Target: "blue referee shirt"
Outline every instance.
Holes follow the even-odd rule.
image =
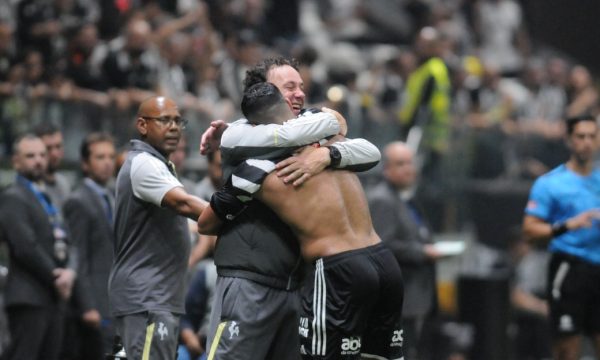
[[[563,164],[554,169],[550,172],[540,177],[533,185],[526,208],[525,213],[539,218],[551,224],[564,221],[588,210],[595,209],[600,209],[600,171],[595,169],[589,176],[582,176],[570,170]],[[548,247],[551,252],[560,252],[575,256],[591,263],[600,264],[600,221],[594,219],[592,227],[568,231],[564,234],[553,239]]]

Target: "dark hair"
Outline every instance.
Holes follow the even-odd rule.
[[[590,114],[583,114],[583,115],[572,117],[566,119],[567,133],[568,135],[572,135],[574,131],[575,126],[580,122],[584,121],[588,121],[596,123],[596,119]]]
[[[60,130],[58,126],[57,126],[53,123],[49,121],[43,121],[39,123],[34,127],[33,131],[36,136],[41,137],[54,134],[61,131]]]
[[[246,90],[244,92],[241,104],[241,108],[242,112],[248,121],[253,124],[259,124],[269,122],[269,111],[275,104],[285,104],[283,96],[279,90],[274,84],[267,82],[261,82],[251,86]]]
[[[108,142],[114,145],[114,138],[110,134],[101,132],[94,132],[87,135],[82,141],[80,148],[80,152],[81,160],[88,161],[91,154],[90,148],[92,144],[103,142]]]
[[[246,75],[243,83],[244,87],[244,91],[252,86],[252,85],[263,82],[266,82],[267,72],[273,68],[287,65],[292,67],[298,71],[298,62],[294,59],[288,59],[279,55],[278,57],[270,57],[263,60],[257,64],[253,67],[246,71]]]

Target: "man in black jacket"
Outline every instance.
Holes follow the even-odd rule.
[[[6,359],[39,359],[49,360],[58,359],[64,326],[64,301],[70,297],[74,277],[75,257],[70,258],[68,266],[65,245],[65,232],[58,215],[58,211],[44,191],[43,177],[47,167],[47,156],[46,147],[40,138],[32,135],[26,135],[15,142],[13,165],[17,173],[17,178],[14,184],[3,193],[0,203],[0,229],[9,246],[10,266],[6,289],[6,297],[5,301],[12,341],[4,355]]]
[[[77,244],[80,262],[77,284],[75,291],[80,318],[78,335],[81,340],[79,351],[83,359],[104,359],[103,354],[110,352],[114,333],[113,326],[108,307],[108,279],[113,259],[113,246],[114,240],[113,229],[114,193],[106,186],[113,176],[115,168],[115,146],[111,136],[103,133],[90,133],[83,141],[80,149],[82,169],[85,177],[82,183],[69,197],[65,203],[63,209],[72,242]]]

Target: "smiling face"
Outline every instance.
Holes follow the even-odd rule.
[[[138,117],[136,122],[136,126],[143,140],[152,146],[166,157],[176,150],[179,141],[181,137],[182,131],[180,123],[175,120],[181,118],[178,108],[173,100],[165,97],[152,97],[141,104],[138,113]]]
[[[266,80],[276,86],[281,92],[290,105],[291,103],[291,108],[295,116],[298,115],[304,106],[305,94],[303,90],[304,84],[299,72],[289,65],[280,66],[271,68],[267,73]]]

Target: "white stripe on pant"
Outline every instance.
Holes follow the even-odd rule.
[[[312,346],[312,355],[326,355],[326,349],[326,286],[322,259],[318,259],[315,265],[315,269],[313,295],[313,314],[312,329],[313,333]]]

